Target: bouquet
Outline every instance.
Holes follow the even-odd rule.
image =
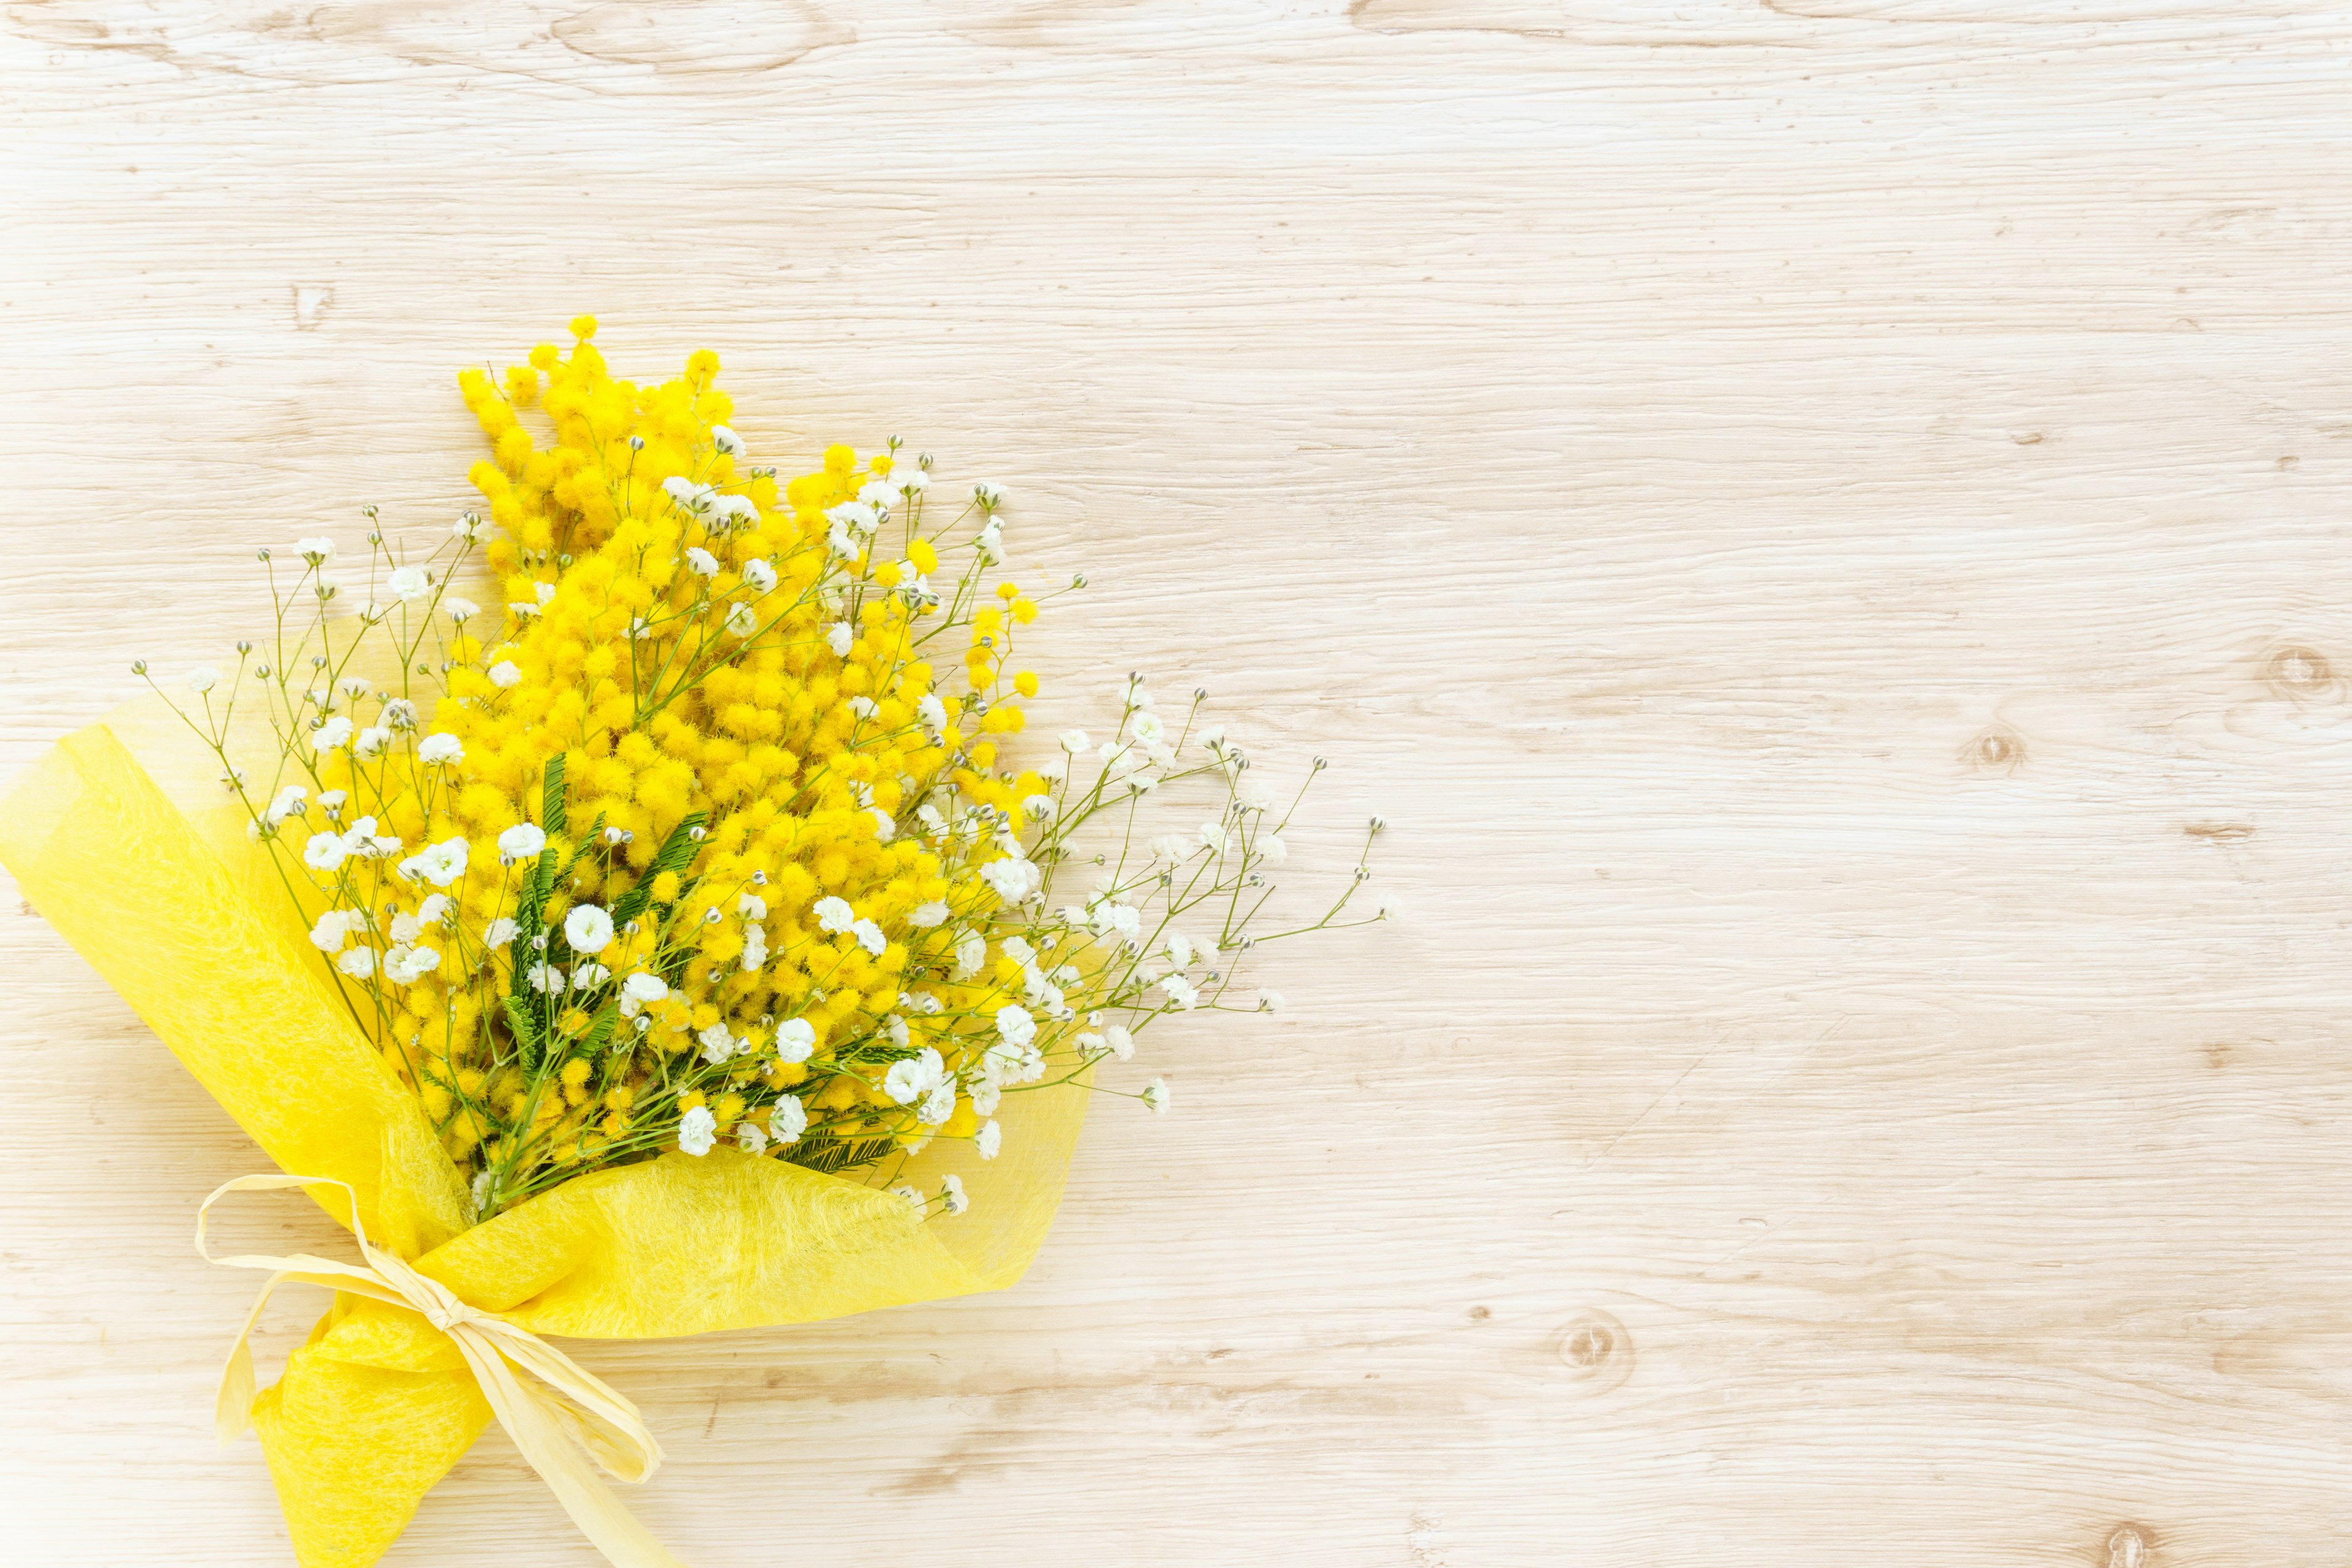
[[[1255,943],[1381,918],[1351,910],[1378,818],[1336,899],[1277,931],[1258,930],[1305,784],[1281,796],[1192,701],[1164,713],[1139,676],[1120,681],[1104,735],[1027,741],[1024,705],[1040,685],[1015,655],[1045,601],[1004,580],[1003,490],[982,481],[948,499],[929,458],[830,447],[816,470],[788,479],[752,460],[707,350],[658,386],[614,380],[583,319],[507,373],[458,378],[492,450],[469,474],[483,503],[420,559],[371,524],[362,557],[324,535],[263,551],[274,620],[226,668],[205,668],[64,742],[17,785],[0,818],[0,853],[32,898],[282,1168],[216,1192],[300,1185],[353,1232],[360,1265],[310,1257],[218,1258],[338,1292],[276,1385],[257,1394],[242,1334],[220,1391],[221,1434],[257,1428],[300,1562],[311,1568],[372,1563],[493,1414],[614,1563],[671,1563],[593,1472],[642,1479],[661,1454],[632,1406],[538,1336],[655,1337],[798,1321],[1011,1284],[1043,1241],[1088,1096],[1108,1092],[1165,1111],[1168,1084],[1128,1076],[1143,1028],[1171,1013],[1278,1008],[1237,976]]]

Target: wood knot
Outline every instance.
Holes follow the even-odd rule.
[[[2026,752],[2023,737],[2008,726],[1996,724],[1984,730],[1966,742],[1959,752],[1962,764],[1974,771],[2012,773],[2024,763]]]
[[[2285,645],[2274,650],[2266,662],[2264,672],[2266,681],[2276,694],[2296,700],[2326,700],[2336,695],[2336,678],[2326,655],[2303,645]]]
[[[1588,1308],[1570,1319],[1559,1331],[1555,1347],[1559,1361],[1587,1394],[1605,1394],[1622,1384],[1631,1374],[1635,1358],[1630,1337],[1622,1323],[1608,1313]]]
[[[2106,1539],[2105,1568],[2149,1568],[2152,1539],[2141,1527],[2126,1523],[2116,1528]]]

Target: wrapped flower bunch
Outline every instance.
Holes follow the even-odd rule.
[[[1002,489],[936,480],[929,458],[836,446],[797,478],[754,461],[708,351],[658,385],[614,379],[585,318],[500,377],[469,369],[459,384],[492,449],[469,475],[482,500],[427,556],[404,554],[370,519],[363,552],[323,534],[263,552],[274,619],[227,667],[152,682],[181,732],[138,709],[70,740],[16,790],[0,847],[28,894],[131,999],[289,1173],[356,1231],[366,1268],[301,1259],[235,1259],[342,1292],[278,1385],[255,1396],[241,1342],[222,1399],[224,1433],[258,1425],[305,1564],[371,1563],[493,1412],[614,1562],[670,1562],[578,1461],[577,1447],[625,1479],[650,1473],[659,1450],[625,1402],[541,1343],[537,1332],[628,1337],[792,1321],[1010,1283],[1043,1238],[1085,1099],[1107,1092],[1165,1110],[1170,1089],[1129,1063],[1144,1027],[1171,1013],[1278,1007],[1239,978],[1255,943],[1381,918],[1356,904],[1377,819],[1336,896],[1273,931],[1258,930],[1305,784],[1277,793],[1192,700],[1163,708],[1139,676],[1108,675],[1099,736],[1027,737],[1023,636],[1049,598],[1006,580]],[[165,852],[128,886],[74,850],[71,823],[100,809]],[[172,912],[201,908],[237,947],[196,983],[157,974]]]

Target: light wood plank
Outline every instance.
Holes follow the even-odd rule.
[[[2336,1563],[2352,1526],[2347,784],[2352,784],[2352,335],[2340,268],[2352,216],[2344,94],[2352,6],[2324,3],[1605,0],[803,5],[54,0],[10,5],[0,26],[4,330],[0,764],[11,770],[128,692],[127,659],[197,663],[255,620],[250,551],[382,506],[421,538],[460,508],[476,445],[450,377],[599,311],[609,356],[648,375],[715,346],[763,456],[907,433],[952,473],[1006,481],[1017,557],[1093,583],[1046,627],[1045,730],[1092,719],[1126,669],[1205,685],[1269,765],[1327,753],[1329,821],[1294,860],[1343,866],[1345,826],[1379,808],[1398,824],[1381,862],[1407,921],[1266,965],[1287,1016],[1165,1036],[1177,1115],[1099,1114],[1047,1254],[1016,1290],[801,1329],[581,1352],[645,1405],[672,1458],[641,1510],[694,1563],[1576,1565],[1690,1568]],[[250,1285],[187,1250],[193,1201],[259,1156],[16,898],[1,901],[0,1293],[0,1544],[47,1565],[289,1561],[257,1457],[209,1443],[210,1382]],[[430,1500],[391,1563],[593,1562],[509,1446],[493,1436]],[[328,1242],[323,1224],[248,1217],[256,1240]]]

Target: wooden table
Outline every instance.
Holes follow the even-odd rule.
[[[2340,1565],[2352,1549],[2352,1059],[2345,1015],[2352,946],[2352,5],[2202,0],[1413,0],[1068,3],[26,0],[0,21],[3,763],[11,771],[131,691],[134,654],[172,671],[213,658],[262,613],[252,548],[310,532],[446,528],[479,447],[452,380],[597,311],[615,365],[652,376],[716,347],[758,454],[906,434],[949,474],[1004,481],[1016,562],[1091,584],[1052,616],[1045,726],[1097,721],[1126,670],[1200,685],[1276,773],[1327,753],[1323,821],[1292,865],[1336,874],[1365,812],[1395,821],[1377,865],[1406,919],[1265,962],[1287,1015],[1164,1033],[1175,1113],[1099,1108],[1048,1250],[1017,1289],[809,1328],[580,1352],[646,1408],[671,1458],[636,1506],[694,1564],[1694,1568]],[[211,1444],[212,1378],[253,1283],[192,1255],[194,1201],[259,1156],[33,911],[7,898],[0,1018],[0,1556],[42,1565],[289,1562],[257,1452]],[[593,1554],[495,1433],[428,1501],[391,1564],[586,1565]],[[248,1239],[332,1245],[323,1219],[291,1215]],[[277,1311],[266,1353],[305,1331],[310,1302]]]

